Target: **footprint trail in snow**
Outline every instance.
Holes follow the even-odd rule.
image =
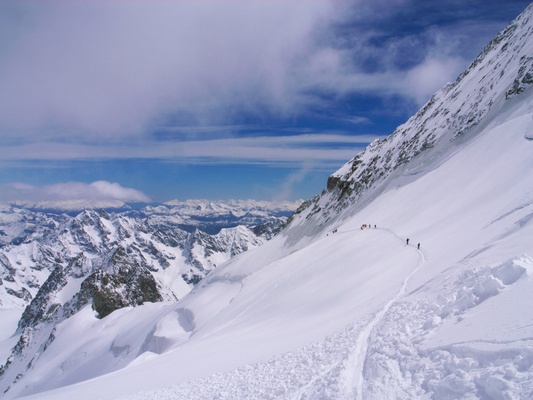
[[[367,354],[370,335],[376,326],[393,304],[404,295],[408,284],[412,276],[422,267],[426,260],[423,251],[419,249],[420,259],[416,268],[405,278],[399,291],[392,299],[387,302],[384,306],[363,329],[357,338],[355,348],[348,363],[351,367],[350,375],[347,386],[350,393],[356,392],[356,399],[363,399],[364,367]],[[391,231],[387,230],[398,239],[402,241],[404,240]]]

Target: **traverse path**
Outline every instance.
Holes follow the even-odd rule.
[[[348,361],[348,365],[352,368],[352,375],[349,379],[348,385],[351,392],[356,394],[356,399],[363,399],[364,369],[365,361],[367,357],[368,347],[370,335],[376,326],[394,303],[404,296],[408,284],[411,278],[424,264],[426,260],[426,256],[422,250],[418,249],[420,257],[417,267],[405,278],[399,291],[393,298],[389,300],[367,325],[363,329],[358,336],[356,342],[355,347]],[[387,229],[379,228],[388,232],[394,236],[399,240],[405,243],[405,240],[397,235],[393,232]]]
[[[148,398],[155,400],[202,400],[208,398],[227,400],[238,398],[262,398],[294,400],[329,398],[334,399],[362,399],[369,378],[365,382],[364,373],[365,365],[372,356],[371,344],[375,338],[376,328],[383,322],[405,294],[410,280],[425,262],[426,258],[423,250],[418,250],[419,256],[418,265],[412,265],[413,270],[400,282],[398,292],[365,321],[358,320],[335,332],[321,340],[275,355],[268,359],[244,365],[235,369],[219,372],[204,378],[182,382],[172,386],[151,391],[139,392],[119,400],[144,400]],[[390,234],[405,245],[405,240],[388,229],[377,228]],[[336,231],[340,235],[352,233],[360,229]],[[417,250],[416,246],[408,245],[409,249]]]

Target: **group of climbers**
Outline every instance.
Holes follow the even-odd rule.
[[[361,230],[368,229],[372,229],[372,225],[373,224],[362,224],[360,228]],[[409,244],[410,239],[408,237],[406,240],[406,245],[410,245]],[[420,250],[420,248],[421,244],[419,242],[417,245],[417,249]],[[334,229],[332,232],[333,234],[337,233],[338,229]],[[377,225],[375,223],[373,226],[374,229],[377,229]],[[328,235],[329,237],[329,234]]]
[[[362,225],[361,226],[361,230],[368,228],[372,228],[372,225],[370,224],[364,224]],[[376,227],[378,226],[374,224],[374,229],[378,228]]]
[[[368,228],[372,228],[372,224],[362,224],[360,229],[363,230]],[[406,241],[406,245],[409,245],[409,238],[407,238]],[[417,249],[420,250],[420,243],[417,244]],[[375,224],[373,225],[374,229],[377,229],[377,225]]]
[[[409,245],[409,238],[407,238],[406,241],[406,245]],[[417,244],[417,249],[420,250],[420,243]]]

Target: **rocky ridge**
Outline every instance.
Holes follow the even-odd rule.
[[[400,176],[411,177],[424,172],[424,168],[435,160],[475,137],[491,120],[491,116],[503,108],[517,96],[528,90],[533,82],[533,52],[532,45],[533,25],[532,21],[533,5],[530,5],[524,12],[490,42],[474,62],[452,83],[447,84],[430,99],[417,113],[385,139],[378,139],[329,177],[323,193],[306,202],[297,211],[293,219],[309,219],[319,214],[321,220],[330,223],[340,219],[346,212],[353,214],[378,195],[388,189],[388,183]],[[313,232],[303,232],[304,236]]]

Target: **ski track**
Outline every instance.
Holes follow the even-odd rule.
[[[203,399],[207,398],[220,399],[250,398],[251,392],[255,398],[268,399],[285,399],[298,400],[322,398],[327,399],[363,399],[364,367],[367,356],[369,343],[372,332],[393,305],[405,294],[407,286],[411,278],[425,263],[426,257],[423,251],[419,249],[420,259],[417,266],[404,280],[398,293],[384,305],[367,324],[355,323],[317,343],[277,356],[269,361],[244,366],[233,371],[215,374],[207,378],[183,383],[172,387],[150,392],[142,392],[133,396],[121,397],[122,400],[132,400]],[[377,228],[388,232],[404,243],[404,239],[388,229]],[[346,230],[338,233],[349,233],[357,230]]]
[[[422,250],[418,249],[420,255],[420,259],[416,268],[405,278],[399,291],[394,297],[387,302],[384,306],[364,328],[357,338],[355,348],[352,354],[352,359],[348,362],[353,368],[351,372],[352,377],[348,380],[347,385],[348,389],[352,394],[355,390],[355,399],[363,399],[364,367],[367,356],[370,336],[372,332],[394,303],[396,303],[405,293],[408,284],[411,278],[424,264],[426,260],[426,256]],[[404,243],[404,239],[388,229],[378,228],[388,232]]]
[[[318,342],[273,357],[269,360],[246,365],[231,371],[217,373],[205,378],[180,383],[173,386],[152,391],[145,391],[119,399],[125,400],[266,399],[300,400],[331,399],[339,400],[424,399],[484,399],[513,400],[533,398],[533,339],[524,338],[504,343],[478,340],[467,342],[459,342],[434,348],[421,348],[424,338],[437,330],[447,320],[460,321],[464,313],[519,281],[525,270],[516,269],[514,263],[505,263],[496,267],[473,267],[465,269],[445,284],[438,297],[430,297],[408,302],[403,301],[411,278],[426,263],[427,255],[423,250],[410,245],[421,254],[418,264],[404,280],[397,294],[365,322],[360,320]],[[491,290],[491,284],[502,277],[506,278],[498,291]],[[387,231],[404,243],[393,231]]]

